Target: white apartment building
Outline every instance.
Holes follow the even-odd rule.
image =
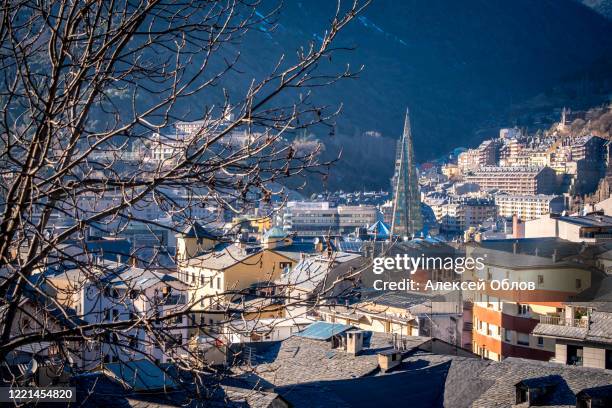
[[[335,207],[328,202],[289,202],[284,209],[282,217],[282,225],[284,230],[293,232],[300,236],[318,236],[330,234],[337,235],[353,232],[358,227],[367,227],[373,224],[377,221],[378,211],[376,207],[372,205],[359,205],[353,206],[347,205],[343,205]]]
[[[525,221],[540,218],[544,215],[551,213],[561,213],[565,208],[565,202],[564,197],[560,196],[539,194],[540,195],[504,195],[500,194],[495,196],[495,203],[497,207],[498,216],[508,218],[517,215],[519,219]]]
[[[91,279],[80,269],[68,270],[47,278],[57,290],[56,298],[61,304],[73,308],[84,321],[89,324],[127,320],[133,320],[139,317],[159,318],[185,310],[188,302],[187,285],[171,275],[112,262],[106,261],[93,268],[100,274],[95,280]],[[95,367],[102,363],[140,359],[145,354],[162,363],[169,362],[187,354],[188,332],[188,318],[186,314],[179,317],[166,320],[157,324],[170,336],[162,342],[151,336],[151,332],[139,328],[118,332],[109,332],[103,341],[92,339],[83,350],[83,367]]]

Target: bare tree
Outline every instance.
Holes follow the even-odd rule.
[[[180,334],[182,326],[207,331],[208,322],[193,321],[192,310],[203,299],[190,299],[184,287],[189,276],[178,274],[163,260],[175,257],[159,230],[173,234],[195,225],[215,221],[209,210],[247,213],[257,206],[267,215],[275,199],[282,203],[286,192],[282,182],[314,172],[324,174],[330,164],[318,161],[319,145],[294,143],[296,131],[315,125],[332,128],[339,107],[320,106],[312,101],[311,92],[356,74],[348,68],[332,74],[321,67],[333,53],[347,48],[333,46],[337,35],[370,1],[339,4],[325,32],[290,56],[280,56],[271,73],[260,79],[239,71],[240,43],[248,32],[263,24],[273,27],[278,8],[262,13],[260,3],[236,0],[195,1],[151,0],[146,1],[8,0],[0,8],[0,65],[2,69],[0,136],[1,143],[0,224],[0,361],[7,367],[25,350],[52,355],[65,366],[80,358],[82,370],[100,363],[109,350],[155,360],[151,350],[160,349],[186,370],[203,370]],[[120,236],[136,223],[156,238],[147,246],[131,249],[128,254],[108,248],[103,256],[91,247],[90,235]],[[234,309],[222,300],[241,291],[230,289],[210,300],[215,312],[225,318],[246,313],[244,308]],[[99,307],[96,319],[78,303],[77,294],[86,292],[92,299],[111,299],[118,308]],[[228,77],[249,78],[249,84],[241,95],[233,95],[223,87]],[[152,219],[147,211],[152,208],[166,216],[166,220]],[[133,306],[144,299],[153,307],[136,311]],[[202,107],[202,98],[218,102]],[[95,344],[107,345],[94,351]],[[91,352],[84,358],[83,348]],[[209,285],[203,278],[198,284]]]

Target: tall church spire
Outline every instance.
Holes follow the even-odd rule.
[[[412,136],[409,112],[407,108],[402,137],[398,144],[398,148],[396,156],[395,172],[393,179],[393,215],[391,229],[391,234],[399,237],[412,236],[418,232],[423,230],[423,219],[422,217],[418,179],[414,163],[414,158],[412,142]]]

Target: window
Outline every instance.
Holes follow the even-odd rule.
[[[517,332],[517,344],[522,345],[529,345],[529,334],[519,332],[518,334]]]
[[[518,310],[518,314],[521,315],[528,315],[529,313],[529,305],[523,304],[517,304]]]
[[[512,330],[505,330],[504,337],[505,341],[508,342],[512,342]]]
[[[283,270],[287,268],[290,268],[291,266],[291,262],[280,262],[279,265],[281,270]]]
[[[538,284],[540,285],[544,283],[544,275],[538,275]]]
[[[217,277],[217,289],[221,289],[221,277]]]
[[[113,319],[114,321],[118,320],[119,315],[119,311],[115,309],[113,309],[112,312]]]
[[[543,347],[544,343],[544,341],[543,337],[539,336],[537,338],[537,343],[539,347]]]
[[[576,289],[581,289],[582,285],[581,283],[581,279],[576,279]]]

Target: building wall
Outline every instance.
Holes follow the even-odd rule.
[[[606,348],[602,345],[583,343],[576,341],[570,341],[563,339],[556,339],[555,352],[555,362],[562,364],[567,364],[567,355],[568,345],[582,347],[583,359],[582,365],[585,367],[602,369],[606,369]],[[608,346],[608,350],[612,350],[612,346]]]
[[[201,266],[192,265],[181,267],[180,272],[182,276],[196,277],[194,279],[188,278],[190,285],[190,299],[201,299],[217,295],[229,290],[234,291],[244,289],[257,282],[275,281],[279,278],[283,270],[282,265],[289,264],[292,268],[297,262],[274,251],[264,250],[249,257],[234,265],[222,270],[211,269],[206,267],[206,259],[202,260]],[[204,310],[210,306],[212,298],[208,298],[208,302],[203,303],[199,302],[193,310]],[[232,295],[225,295],[222,301],[227,301]]]

